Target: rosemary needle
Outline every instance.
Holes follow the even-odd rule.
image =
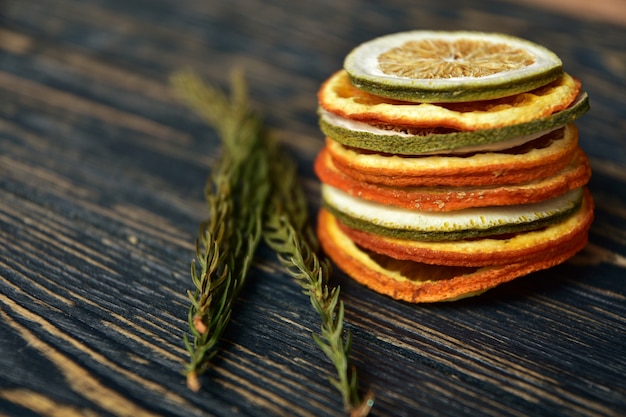
[[[267,150],[264,143],[264,134],[260,120],[249,108],[245,83],[241,74],[236,74],[232,82],[232,95],[230,99],[218,90],[206,85],[195,75],[189,72],[180,72],[172,75],[172,84],[175,90],[188,105],[207,120],[219,135],[222,142],[222,156],[210,175],[205,191],[205,195],[210,215],[208,220],[201,224],[196,245],[196,258],[191,265],[191,277],[196,290],[187,292],[191,303],[188,315],[189,326],[193,342],[185,334],[184,341],[191,358],[185,368],[188,387],[195,391],[200,389],[199,376],[207,370],[221,336],[230,320],[233,304],[246,279],[253,257],[262,235],[262,217],[270,186]]]
[[[273,164],[270,169],[273,191],[269,198],[265,223],[264,240],[277,252],[279,260],[289,273],[301,286],[304,294],[309,296],[311,304],[321,319],[321,336],[313,333],[312,337],[323,352],[333,363],[337,372],[337,377],[330,377],[331,384],[341,393],[345,410],[353,417],[367,416],[373,404],[373,394],[369,391],[363,400],[359,396],[357,370],[349,364],[348,358],[351,346],[351,332],[344,332],[344,304],[339,299],[340,287],[329,287],[330,264],[327,258],[320,258],[317,254],[319,250],[319,243],[309,223],[306,198],[297,181],[297,170],[292,160],[275,148],[271,151]]]

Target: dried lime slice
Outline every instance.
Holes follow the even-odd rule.
[[[560,221],[569,216],[580,207],[584,192],[582,188],[575,189],[557,197],[541,202],[521,205],[475,208],[471,208],[449,212],[422,212],[378,203],[357,198],[327,184],[322,184],[322,195],[324,206],[344,224],[355,229],[390,237],[413,240],[437,241],[442,240],[458,240],[505,234],[538,229]]]
[[[441,153],[458,153],[506,149],[540,136],[544,133],[565,125],[577,119],[590,109],[587,93],[582,92],[574,103],[564,110],[531,121],[495,128],[470,131],[451,131],[444,133],[437,129],[415,129],[382,125],[374,125],[345,118],[320,108],[319,113],[319,122],[321,130],[326,136],[343,145],[366,150],[401,155],[419,155]]]
[[[349,74],[352,82],[356,87],[376,95],[401,100],[417,102],[454,102],[493,99],[531,90],[557,79],[562,73],[562,63],[558,56],[544,47],[523,39],[502,34],[477,32],[411,31],[383,36],[364,43],[354,49],[345,59],[344,68]]]
[[[353,229],[341,224],[337,226],[358,246],[399,260],[408,260],[431,264],[468,267],[475,266],[500,265],[533,260],[548,259],[570,244],[579,245],[581,240],[585,240],[589,228],[593,219],[593,200],[587,189],[581,208],[564,220],[548,227],[508,236],[504,239],[498,238],[486,238],[457,241],[421,241],[392,238]]]

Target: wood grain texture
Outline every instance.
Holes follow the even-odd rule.
[[[220,152],[216,134],[169,93],[168,77],[175,70],[192,67],[212,82],[225,87],[232,67],[245,69],[254,101],[283,145],[298,162],[302,185],[309,194],[312,214],[319,208],[319,183],[312,172],[313,159],[324,143],[316,121],[316,92],[321,82],[342,65],[343,56],[356,44],[382,34],[409,29],[473,29],[511,33],[544,44],[561,56],[567,71],[581,79],[591,98],[592,110],[578,122],[581,145],[590,156],[594,173],[590,186],[598,208],[588,248],[569,263],[515,281],[475,299],[440,305],[409,305],[369,292],[336,270],[332,279],[342,287],[347,323],[354,336],[352,355],[364,385],[376,390],[375,416],[626,416],[626,289],[623,278],[626,267],[626,70],[625,27],[593,18],[493,0],[472,4],[459,0],[320,1],[246,0],[105,0],[91,3],[74,0],[22,0],[3,3],[0,13],[0,416],[341,416],[341,399],[327,381],[333,370],[310,338],[320,325],[300,287],[283,272],[269,248],[262,246],[219,353],[200,393],[189,392],[181,372],[186,355],[181,336],[186,332],[188,273],[197,227],[207,214],[202,194],[206,177]]]

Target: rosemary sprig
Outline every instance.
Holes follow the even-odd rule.
[[[194,73],[180,72],[171,77],[175,89],[188,105],[205,118],[219,134],[223,144],[223,154],[208,181],[205,194],[210,215],[208,220],[201,225],[196,246],[196,260],[191,263],[191,275],[196,290],[188,293],[191,303],[188,319],[193,342],[185,335],[184,340],[191,359],[185,368],[188,386],[196,392],[200,387],[198,376],[207,370],[221,336],[230,319],[233,303],[245,281],[254,253],[263,234],[267,243],[278,253],[278,259],[301,286],[321,320],[321,335],[313,334],[313,339],[335,366],[338,378],[331,377],[330,381],[341,393],[345,409],[354,417],[366,416],[373,405],[373,395],[369,392],[362,400],[359,395],[356,369],[349,364],[348,358],[351,346],[351,333],[344,331],[344,304],[339,299],[340,288],[329,286],[330,266],[329,260],[318,257],[319,243],[309,224],[306,198],[298,183],[295,164],[279,148],[276,142],[266,135],[259,119],[249,110],[247,89],[240,73],[232,81],[232,98],[228,98],[219,91],[204,84]]]
[[[288,272],[301,286],[304,294],[309,296],[311,304],[321,319],[321,335],[313,333],[312,338],[335,366],[337,377],[329,377],[330,382],[341,394],[345,410],[353,417],[367,416],[373,404],[373,392],[366,393],[365,399],[361,399],[358,388],[358,380],[356,368],[350,365],[348,358],[350,352],[352,337],[350,332],[344,332],[344,303],[339,300],[340,286],[331,287],[329,283],[331,267],[327,258],[318,257],[319,243],[309,223],[306,197],[297,180],[297,170],[294,162],[278,149],[274,148],[271,153],[273,163],[270,170],[273,190],[268,202],[265,221],[264,240],[278,253],[278,259]]]
[[[207,370],[221,336],[230,320],[233,303],[245,282],[254,254],[262,235],[262,216],[270,186],[267,149],[264,143],[264,134],[261,121],[249,108],[246,86],[242,74],[235,74],[232,81],[232,94],[230,99],[220,91],[203,83],[197,76],[190,72],[179,72],[172,76],[172,85],[181,98],[193,109],[207,120],[220,136],[223,145],[222,155],[209,178],[205,191],[209,214],[209,219],[201,224],[196,245],[196,258],[191,265],[191,276],[196,291],[187,291],[191,304],[188,315],[189,328],[193,338],[193,342],[184,334],[184,342],[191,358],[185,368],[188,387],[195,391],[200,389],[199,376]]]

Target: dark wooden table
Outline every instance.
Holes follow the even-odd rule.
[[[569,263],[518,280],[472,300],[436,305],[408,305],[370,292],[336,271],[332,282],[341,285],[347,324],[354,337],[352,357],[359,370],[362,386],[376,390],[375,416],[626,416],[626,27],[508,2],[451,0],[322,1],[238,0],[19,0],[0,3],[0,416],[272,416],[342,415],[341,399],[326,380],[334,371],[309,336],[318,330],[318,319],[297,284],[278,266],[273,253],[263,245],[219,352],[199,394],[187,389],[180,370],[187,357],[181,337],[187,330],[189,271],[198,224],[207,216],[203,195],[205,179],[219,155],[219,140],[212,130],[171,95],[167,77],[180,68],[193,68],[210,82],[226,87],[232,67],[245,69],[254,102],[289,153],[298,161],[302,184],[309,193],[312,213],[319,207],[319,185],[312,171],[313,158],[324,142],[316,121],[316,92],[320,83],[342,65],[343,57],[356,44],[382,34],[411,29],[469,29],[506,32],[542,43],[561,55],[567,71],[581,79],[591,98],[592,110],[579,121],[580,142],[592,160],[594,174],[590,186],[598,206],[588,248]]]

